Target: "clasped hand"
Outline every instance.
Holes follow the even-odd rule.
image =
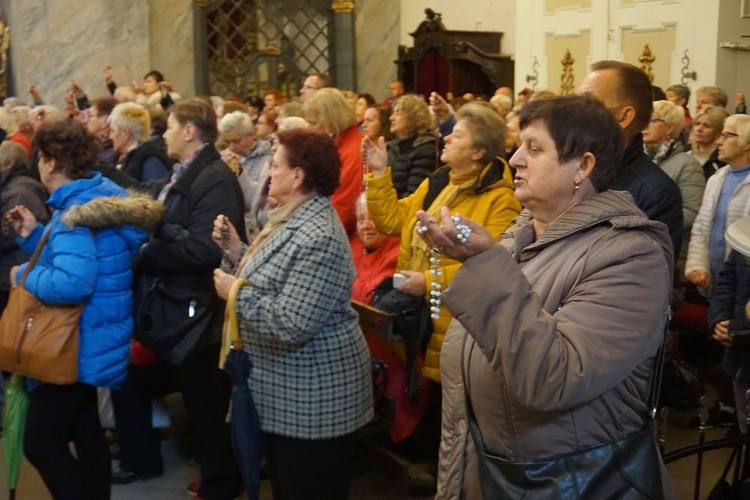
[[[235,228],[225,215],[221,214],[216,217],[211,235],[212,239],[226,254],[227,260],[235,267],[238,263],[241,244],[238,233]],[[213,273],[214,285],[218,296],[223,299],[227,300],[232,285],[236,279],[233,275],[225,272],[220,269],[215,269]]]
[[[25,238],[35,229],[38,223],[33,213],[23,205],[17,205],[6,213],[6,217],[17,234]],[[20,266],[13,266],[10,271],[10,285],[15,288],[18,284],[16,278]]]

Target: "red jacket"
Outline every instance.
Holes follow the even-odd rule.
[[[356,124],[335,136],[334,141],[337,146],[341,162],[340,185],[331,197],[331,201],[343,224],[348,235],[353,236],[356,230],[356,201],[362,189],[362,176],[363,166],[361,156],[361,145],[363,137]]]
[[[392,276],[396,271],[396,263],[399,255],[400,239],[396,237],[388,237],[376,251],[364,254],[362,241],[356,234],[351,240],[352,255],[357,276],[353,284],[352,299],[369,304],[373,301],[373,290],[384,278]]]

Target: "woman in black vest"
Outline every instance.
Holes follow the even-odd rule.
[[[172,163],[165,151],[152,144],[149,140],[149,134],[151,126],[149,112],[142,106],[135,103],[121,103],[115,107],[110,116],[110,135],[114,149],[121,155],[117,168],[139,182],[144,183],[167,177],[171,170]]]

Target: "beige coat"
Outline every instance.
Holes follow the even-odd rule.
[[[578,204],[554,222],[536,242],[529,213],[524,212],[500,244],[466,261],[445,293],[444,302],[456,320],[448,331],[441,360],[444,404],[438,492],[437,498],[480,498],[474,451],[466,426],[460,358],[466,328],[465,364],[474,409],[489,452],[512,459],[546,458],[622,438],[644,428],[653,358],[662,342],[672,281],[671,246],[666,226],[648,220],[625,192],[606,191]]]

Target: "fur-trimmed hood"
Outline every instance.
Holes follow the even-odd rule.
[[[150,231],[154,229],[161,223],[164,213],[164,205],[149,196],[142,194],[131,193],[130,197],[114,196],[98,197],[80,205],[73,205],[63,214],[61,221],[69,227],[84,226],[93,229],[102,229],[117,226],[125,226],[129,225]]]

